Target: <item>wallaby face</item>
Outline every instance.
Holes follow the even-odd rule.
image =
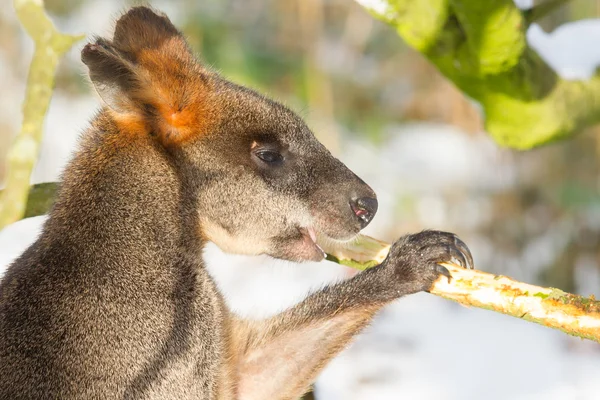
[[[85,47],[82,59],[89,67],[91,80],[125,131],[140,130],[140,134],[157,135],[160,142],[177,154],[179,168],[184,171],[190,184],[201,182],[203,189],[196,201],[200,234],[228,252],[247,254],[266,254],[291,261],[322,260],[325,254],[315,243],[317,233],[324,238],[348,241],[370,222],[377,209],[377,200],[373,191],[319,143],[301,118],[285,107],[254,92],[226,81],[201,66],[190,53],[184,39],[166,18],[142,8],[123,17],[117,24],[112,42],[102,39]],[[140,19],[147,23],[140,26]]]
[[[348,240],[358,233],[374,215],[377,205],[373,191],[324,148],[296,115],[282,106],[249,92],[248,99],[238,99],[245,113],[237,115],[234,108],[219,128],[218,140],[201,140],[192,147],[194,154],[190,159],[200,159],[218,178],[207,185],[199,204],[200,212],[209,211],[201,223],[206,236],[226,251],[249,254],[265,253],[275,257],[296,261],[323,259],[323,251],[315,244],[316,234],[337,240]]]

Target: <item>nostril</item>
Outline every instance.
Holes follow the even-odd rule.
[[[364,197],[363,198],[359,198],[357,201],[357,205],[362,209],[370,213],[371,214],[375,214],[378,208],[378,202],[376,198]]]
[[[375,214],[378,208],[378,203],[376,198],[367,197],[363,197],[350,201],[351,207],[355,215],[359,218],[362,228],[366,227],[370,222]]]

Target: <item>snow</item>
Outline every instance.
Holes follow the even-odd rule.
[[[398,301],[386,308],[366,331],[341,355],[330,364],[319,379],[316,390],[319,399],[336,400],[390,399],[533,400],[593,400],[600,397],[600,347],[588,341],[582,341],[534,324],[479,309],[468,309],[427,294],[418,294]],[[438,194],[455,186],[501,190],[514,184],[516,172],[509,156],[501,151],[484,135],[468,136],[450,127],[432,124],[415,124],[392,128],[390,141],[382,151],[367,142],[355,141],[347,142],[340,157],[378,192],[380,204],[379,214],[365,232],[378,238],[403,218],[396,210],[398,197],[410,193],[418,197],[417,212],[420,224],[439,226],[454,215]],[[211,272],[224,292],[231,307],[242,315],[253,316],[271,315],[298,301],[310,291],[347,277],[352,273],[347,268],[324,262],[298,265],[269,258],[227,255],[210,245],[205,254]],[[600,23],[594,19],[566,24],[551,33],[545,33],[536,24],[528,31],[528,41],[566,79],[588,78],[600,62]],[[32,182],[55,181],[76,145],[76,140],[99,104],[95,96],[69,98],[56,94],[50,107],[40,161],[36,167]],[[38,236],[45,218],[37,217],[20,221],[0,231],[0,273]],[[82,6],[77,17],[58,23],[72,32],[107,32],[111,29],[99,15],[116,15],[121,9],[112,2],[89,2]],[[485,219],[486,205],[484,200],[466,198],[460,220],[466,227],[475,226]],[[594,259],[577,265],[578,280],[587,284],[586,289],[597,290],[598,270]],[[13,126],[19,125],[18,101],[4,95],[0,115]],[[470,242],[476,259],[484,264],[491,251],[485,238],[473,238]],[[10,91],[21,97],[23,84],[15,79],[7,79]],[[69,53],[72,62],[77,62],[79,47]],[[363,0],[373,7],[381,6],[381,1]],[[532,1],[521,0],[518,5],[527,9]],[[7,62],[0,53],[0,72]],[[532,248],[538,256],[543,249]]]
[[[42,225],[47,216],[39,216],[21,220],[9,226],[4,229],[0,230],[0,276],[3,275],[8,265],[22,253],[37,237],[41,231]]]
[[[367,9],[372,11],[379,15],[386,15],[390,10],[388,1],[384,0],[355,0],[360,4]]]
[[[514,3],[521,9],[526,10],[532,8],[534,4],[534,0],[514,0]]]
[[[564,79],[575,80],[588,79],[594,75],[600,62],[600,48],[597,44],[600,37],[600,25],[597,19],[588,19],[571,22],[560,26],[550,33],[546,33],[538,24],[532,24],[527,33],[527,39],[531,45],[554,70]]]

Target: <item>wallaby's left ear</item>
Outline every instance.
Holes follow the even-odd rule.
[[[99,37],[95,42],[86,44],[82,51],[82,61],[88,66],[90,78],[97,92],[109,108],[118,114],[134,113],[136,106],[132,95],[143,87],[147,87],[149,83],[142,74],[136,73],[136,66],[113,47],[111,43]]]
[[[215,102],[211,101],[210,75],[193,57],[184,38],[166,16],[158,14],[146,7],[134,7],[117,21],[113,41],[100,38],[86,45],[82,51],[82,60],[88,67],[91,80],[99,94],[111,111],[117,122],[121,122],[124,130],[139,130],[155,134],[164,145],[181,143],[207,132],[215,116]]]
[[[144,50],[153,49],[164,47],[175,53],[180,52],[186,57],[190,55],[187,45],[182,35],[172,23],[166,15],[156,12],[148,7],[141,6],[132,8],[120,18],[116,23],[113,39],[113,44],[122,51],[135,57],[137,55]]]

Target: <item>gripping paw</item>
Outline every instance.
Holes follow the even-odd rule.
[[[381,266],[390,280],[390,284],[395,286],[394,290],[401,295],[422,291],[428,291],[441,274],[450,280],[451,276],[448,270],[439,264],[445,262],[457,264],[465,268],[472,269],[474,265],[472,255],[466,244],[453,233],[429,230],[403,237],[393,244],[387,257]]]

